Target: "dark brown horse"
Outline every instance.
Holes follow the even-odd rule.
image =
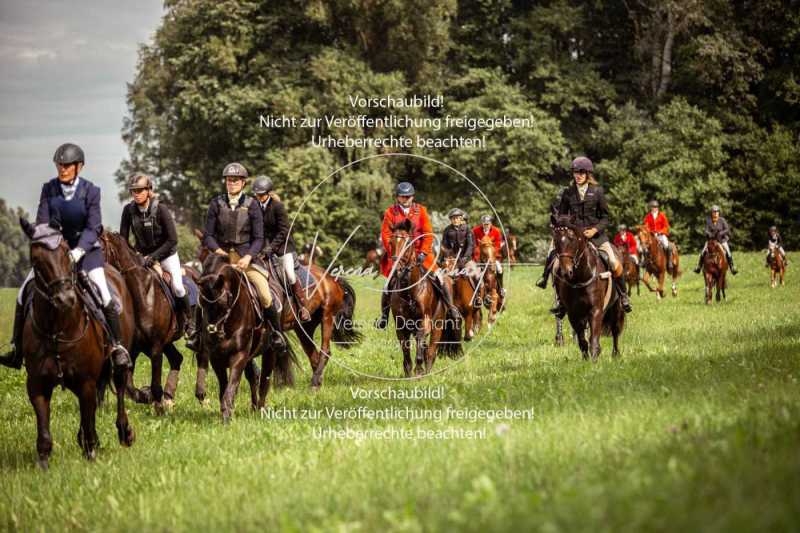
[[[27,391],[37,419],[37,449],[39,466],[47,470],[52,447],[52,438],[50,432],[50,403],[53,390],[57,385],[70,389],[78,398],[80,409],[80,426],[77,436],[78,443],[87,459],[94,460],[99,442],[95,426],[97,404],[108,381],[111,370],[108,339],[102,324],[87,310],[78,274],[70,263],[68,246],[61,236],[43,225],[35,228],[25,220],[21,220],[22,229],[32,241],[30,248],[30,259],[35,275],[31,285],[33,292],[32,311],[28,313],[24,327],[22,347],[27,373]],[[123,346],[130,347],[134,331],[134,315],[132,299],[119,273],[111,267],[105,266],[105,273],[108,282],[121,298],[122,311],[120,315]],[[117,397],[117,412],[116,425],[120,443],[125,446],[131,446],[135,439],[134,431],[129,423],[125,407],[125,386],[129,371],[118,367],[113,374]]]
[[[639,265],[634,260],[626,246],[614,246],[622,260],[623,273],[629,292],[632,291],[632,287],[636,286],[637,296],[640,295],[640,272]]]
[[[586,360],[590,355],[594,361],[601,353],[600,340],[601,334],[610,333],[613,338],[613,356],[619,355],[619,339],[624,327],[625,313],[612,285],[612,274],[607,269],[595,247],[589,244],[583,233],[583,228],[576,227],[571,218],[560,216],[553,230],[553,240],[557,257],[557,262],[553,270],[554,284],[560,300],[567,310],[567,315],[578,340],[581,351]],[[587,324],[590,331],[590,343],[585,338]]]
[[[504,306],[503,298],[500,290],[497,273],[495,248],[492,239],[487,235],[482,237],[478,244],[480,252],[480,263],[483,270],[482,285],[483,289],[485,306],[489,310],[488,323],[490,327],[494,325],[498,311],[502,310]]]
[[[786,264],[783,256],[779,251],[777,246],[770,245],[768,259],[767,259],[770,266],[771,276],[771,288],[776,288],[779,279],[781,287],[784,285],[784,279]]]
[[[291,350],[275,351],[270,344],[271,329],[268,323],[261,314],[258,298],[251,292],[250,283],[243,271],[228,263],[226,259],[211,253],[202,264],[204,273],[199,282],[200,301],[203,317],[201,331],[200,351],[210,361],[219,383],[220,407],[223,423],[228,423],[233,413],[235,399],[243,372],[250,384],[252,409],[257,410],[264,407],[273,370],[278,368],[278,358],[293,358]],[[253,359],[262,354],[262,369],[260,376]]]
[[[184,330],[184,325],[179,320],[159,280],[157,271],[144,267],[144,259],[118,233],[104,232],[101,238],[106,261],[120,271],[133,298],[136,319],[136,332],[130,354],[134,366],[139,353],[143,353],[149,357],[151,362],[151,383],[149,388],[141,390],[135,388],[132,378],[127,387],[129,395],[138,403],[152,403],[158,414],[163,412],[164,404],[168,407],[173,403],[183,357],[173,343],[179,340]],[[166,354],[170,367],[166,383],[166,388],[162,390],[162,354]]]
[[[712,294],[716,287],[716,301],[720,303],[720,295],[725,299],[726,279],[728,265],[725,252],[721,245],[714,239],[709,239],[706,244],[707,250],[703,260],[703,268],[705,284],[705,303],[710,304],[712,300]]]
[[[374,247],[366,252],[363,268],[366,271],[375,272],[374,278],[376,278],[380,275],[381,269],[380,265],[380,261],[381,255]]]
[[[420,376],[430,372],[438,353],[451,357],[457,357],[462,354],[461,339],[461,325],[447,316],[447,310],[443,300],[436,290],[430,278],[433,272],[426,272],[423,266],[417,260],[411,235],[412,224],[409,219],[392,226],[391,252],[394,265],[389,287],[391,294],[390,303],[395,322],[396,334],[404,356],[403,362],[404,374],[408,378],[412,375],[411,338],[413,334],[416,340],[415,375]],[[451,283],[446,277],[445,282]]]
[[[501,247],[501,255],[502,259],[508,262],[511,269],[518,262],[517,255],[517,251],[518,241],[517,237],[510,232],[506,232],[506,238]]]
[[[481,308],[473,305],[476,297],[480,299],[480,291],[476,296],[476,289],[472,284],[467,275],[458,271],[456,264],[457,258],[453,256],[445,258],[444,268],[448,271],[452,273],[453,283],[453,295],[454,303],[464,319],[463,336],[463,340],[467,342],[471,341],[480,330],[482,326],[482,315]]]
[[[642,247],[642,255],[640,259],[645,268],[642,279],[649,291],[656,292],[659,301],[664,295],[664,288],[666,273],[670,274],[672,278],[672,296],[677,297],[677,281],[681,273],[679,266],[679,256],[677,247],[672,243],[671,264],[667,264],[666,253],[656,237],[646,226],[640,225],[637,228],[637,235]],[[653,288],[650,284],[650,275],[657,277],[657,287]]]
[[[301,323],[289,296],[291,288],[279,283],[283,288],[277,296],[283,301],[281,319],[283,331],[293,330],[296,334],[312,368],[311,386],[317,388],[322,385],[324,369],[331,355],[331,341],[337,345],[346,349],[356,346],[362,339],[362,335],[356,328],[353,319],[356,300],[355,291],[343,276],[333,277],[317,265],[311,265],[308,269],[315,283],[307,289],[306,306],[312,319]],[[201,402],[205,394],[204,372],[202,373],[202,356],[198,352],[198,370],[196,395]],[[281,379],[285,378],[288,384],[292,384],[293,380],[291,366],[281,367]],[[205,266],[205,259],[210,255],[209,250],[201,245],[197,256]],[[321,341],[318,346],[314,340],[314,332],[321,326]],[[277,364],[283,364],[285,360],[279,359]],[[197,237],[202,239],[202,233]]]

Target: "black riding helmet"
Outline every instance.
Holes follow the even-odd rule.
[[[412,196],[415,194],[415,190],[412,184],[408,182],[400,182],[396,187],[396,196]]]
[[[85,163],[85,158],[83,150],[78,145],[71,143],[65,143],[58,147],[53,157],[53,163],[65,165],[77,163]]]
[[[253,183],[252,188],[253,193],[259,195],[267,194],[272,191],[274,186],[272,181],[268,176],[260,175],[256,177]]]

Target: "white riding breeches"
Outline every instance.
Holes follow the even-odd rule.
[[[289,285],[293,285],[296,281],[295,269],[294,254],[290,252],[283,255],[281,258],[282,265],[285,273],[287,282]]]
[[[721,242],[717,241],[723,248],[727,256],[731,256],[730,247],[728,242]],[[701,255],[706,253],[707,251],[707,240],[702,250]]]
[[[103,268],[96,268],[91,270],[87,273],[88,277],[97,288],[101,296],[103,306],[107,306],[112,300]],[[34,277],[34,271],[31,269],[22,284],[18,292],[17,299],[18,304],[22,305],[22,297],[26,286]]]
[[[656,234],[656,236],[660,243],[662,247],[662,248],[666,250],[669,246],[669,241],[667,236],[663,234]]]
[[[496,260],[496,273],[502,275],[503,273],[502,265],[500,260]]]
[[[160,261],[161,267],[171,275],[171,287],[176,297],[181,298],[186,295],[186,292],[183,284],[180,261],[177,252],[176,253]]]

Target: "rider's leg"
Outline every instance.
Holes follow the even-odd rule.
[[[443,270],[438,269],[433,277],[438,284],[441,290],[445,304],[448,310],[448,313],[452,319],[457,320],[461,318],[460,312],[454,304],[451,285],[444,279],[445,275]]]
[[[625,282],[624,273],[616,253],[608,240],[599,247],[599,249],[605,251],[609,259],[609,265],[611,269],[614,284],[620,299],[620,301],[626,313],[631,312],[632,308],[628,296]]]
[[[310,314],[307,307],[304,290],[296,276],[295,272],[294,253],[288,252],[281,257],[281,261],[286,277],[287,282],[291,287],[298,306],[299,318],[302,323],[310,320]]]
[[[553,241],[551,239],[547,254],[547,257],[543,273],[540,279],[536,283],[537,286],[542,289],[545,289],[547,285],[547,280],[550,275],[556,254]]]
[[[272,331],[271,342],[274,349],[282,349],[286,347],[286,341],[282,332],[281,321],[276,309],[275,309],[270,291],[267,277],[263,272],[250,266],[246,269],[245,273],[248,279],[256,288],[260,304],[262,308],[264,317],[271,327]]]
[[[725,242],[721,243],[722,246],[725,251],[731,273],[735,276],[738,272],[734,264],[732,254],[731,254],[729,242]]]
[[[390,287],[389,281],[387,281],[382,290],[381,297],[381,314],[375,325],[379,329],[385,329],[387,325],[390,308],[391,305],[390,300],[391,295],[389,291]]]
[[[22,350],[22,336],[24,325],[24,307],[22,299],[25,288],[28,282],[33,281],[33,270],[31,269],[22,284],[18,292],[15,308],[15,315],[12,333],[12,348],[5,354],[0,357],[0,364],[11,368],[20,369],[23,361]]]
[[[97,288],[101,296],[103,313],[110,330],[111,352],[111,359],[114,366],[120,368],[131,368],[131,362],[128,352],[122,344],[122,336],[120,318],[119,314],[121,309],[112,299],[103,268],[103,259],[99,248],[88,252],[82,257],[80,268],[87,272],[88,277]]]
[[[179,256],[176,251],[176,253],[160,261],[161,267],[170,274],[170,284],[176,300],[176,312],[178,315],[178,320],[179,324],[183,324],[187,331],[192,328],[191,306],[184,286]]]
[[[694,270],[695,274],[699,274],[703,266],[703,263],[704,257],[707,251],[707,242],[706,242],[699,256],[698,263],[697,267]]]
[[[505,296],[505,291],[503,277],[503,270],[502,265],[500,260],[496,260],[496,276],[498,284],[498,288],[502,298],[506,297]]]

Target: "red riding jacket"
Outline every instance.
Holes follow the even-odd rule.
[[[423,205],[415,203],[410,207],[407,216],[399,204],[392,205],[385,211],[381,231],[381,237],[384,248],[387,252],[381,256],[381,271],[383,276],[388,277],[393,265],[391,247],[392,225],[402,222],[408,218],[413,224],[412,237],[414,241],[415,254],[425,253],[427,255],[422,265],[428,270],[436,270],[435,259],[432,249],[433,239],[432,225],[426,209]]]
[[[669,223],[665,214],[660,210],[655,218],[650,212],[645,215],[643,223],[652,233],[660,233],[665,235],[669,235]]]
[[[637,245],[636,240],[631,232],[625,230],[623,238],[623,232],[618,232],[615,236],[613,240],[614,245],[625,248],[627,248],[629,254],[638,256]]]
[[[493,242],[497,260],[501,257],[502,236],[500,230],[496,227],[492,225],[488,233]],[[475,244],[473,255],[473,260],[478,261],[480,260],[480,248],[479,244],[481,239],[486,235],[483,230],[482,225],[477,225],[472,230],[474,238]]]

